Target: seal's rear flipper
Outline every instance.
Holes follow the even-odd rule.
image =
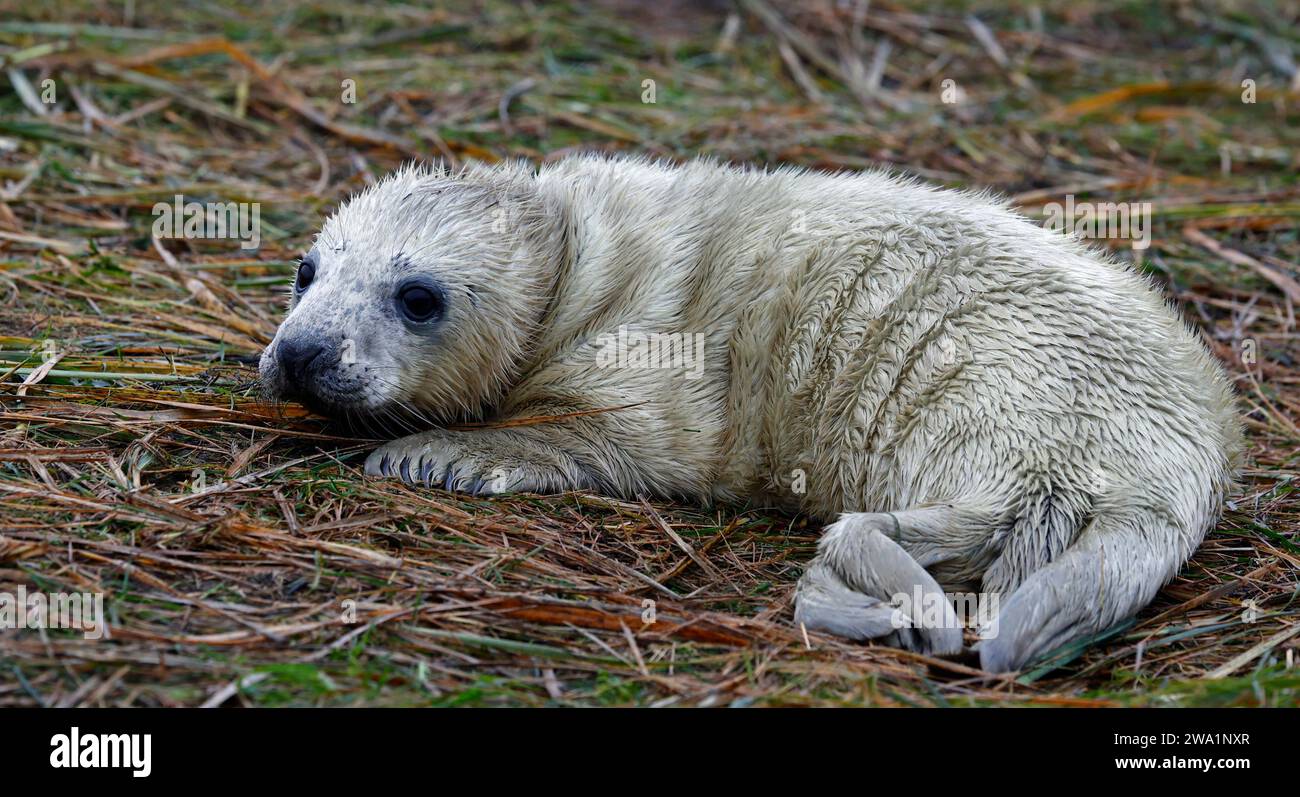
[[[982,669],[991,672],[1015,671],[1037,656],[1077,638],[1098,633],[1130,617],[1151,601],[1160,587],[1174,575],[1191,550],[1182,534],[1154,515],[1134,517],[1102,515],[1092,522],[1072,545],[1057,558],[1029,575],[1004,604],[994,627],[978,645]]]
[[[826,529],[817,554],[801,579],[796,596],[795,619],[809,629],[820,630],[854,639],[880,638],[883,642],[927,653],[941,655],[958,653],[962,645],[962,628],[950,601],[934,578],[887,532],[898,534],[898,527],[934,513],[932,509],[893,513],[849,513]],[[938,616],[925,619],[922,613]]]
[[[805,572],[799,583],[795,616],[796,622],[811,630],[819,630],[852,640],[881,639],[897,631],[898,610],[887,602],[852,590],[824,562],[814,561]]]

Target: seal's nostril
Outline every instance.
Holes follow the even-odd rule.
[[[304,387],[306,378],[325,350],[325,344],[310,338],[291,338],[282,341],[278,348],[277,357],[282,368],[291,383],[300,388]]]

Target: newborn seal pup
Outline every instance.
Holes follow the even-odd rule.
[[[475,493],[597,491],[613,496],[761,502],[831,521],[797,588],[795,618],[808,628],[945,655],[960,650],[963,638],[950,601],[937,622],[921,622],[919,604],[896,598],[974,589],[1000,597],[995,631],[977,644],[984,669],[1007,672],[1070,640],[1104,630],[1139,611],[1188,558],[1215,522],[1242,444],[1230,387],[1215,360],[1145,279],[1060,233],[1044,230],[984,196],[932,188],[879,173],[835,174],[580,156],[532,169],[521,163],[447,171],[405,167],[345,204],[329,219],[298,270],[290,311],[261,360],[262,380],[273,397],[295,396],[335,416],[426,429],[383,445],[366,460],[366,473]],[[496,422],[467,432],[429,427],[466,419]]]

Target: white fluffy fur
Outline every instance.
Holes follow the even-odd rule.
[[[367,462],[368,471],[479,491],[595,489],[609,494],[754,500],[834,520],[799,587],[796,617],[810,627],[947,654],[961,648],[961,634],[949,628],[899,632],[883,619],[896,591],[977,589],[1002,595],[998,635],[979,644],[984,668],[1007,671],[1068,640],[1103,630],[1140,610],[1187,559],[1215,522],[1242,443],[1230,389],[1217,363],[1147,282],[1124,267],[981,196],[927,187],[878,173],[832,175],[784,168],[771,172],[699,162],[677,166],[632,159],[570,157],[534,172],[520,165],[473,169],[457,176],[406,168],[343,207],[321,232],[319,274],[281,330],[323,326],[358,338],[357,363],[338,366],[357,388],[346,411],[498,420],[566,414],[566,420],[493,429],[425,432],[382,446]],[[704,378],[690,380],[681,369],[597,368],[598,340],[619,330],[704,333]],[[450,287],[448,314],[435,334],[415,334],[372,306],[390,307],[391,263],[398,254]],[[262,369],[275,390],[274,342]]]

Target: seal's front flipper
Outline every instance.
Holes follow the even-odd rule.
[[[437,430],[403,437],[379,447],[368,456],[365,465],[366,475],[399,478],[408,483],[479,495],[531,492],[544,494],[591,488],[592,480],[573,458],[566,453],[521,431],[509,429],[487,429],[470,431]]]

